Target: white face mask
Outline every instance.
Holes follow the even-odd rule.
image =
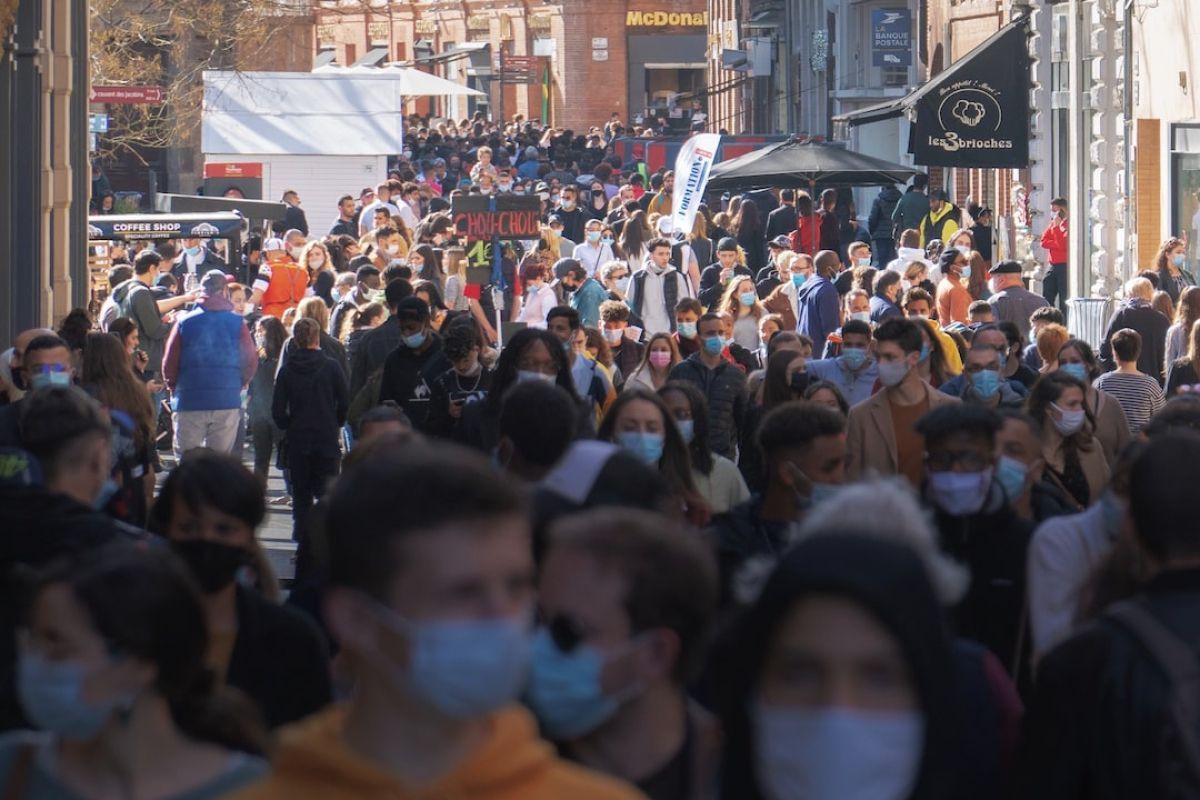
[[[924,746],[925,720],[919,712],[872,712],[830,707],[815,709],[770,706],[759,702],[752,711],[755,749],[755,771],[760,790],[768,800],[898,800],[909,796],[918,777]]]
[[[324,265],[326,259],[322,256],[317,256],[315,257],[309,258],[307,262],[309,267],[315,269],[319,268]]]
[[[1086,419],[1086,415],[1084,409],[1071,410],[1063,409],[1055,403],[1051,403],[1052,407],[1059,412],[1060,417],[1053,420],[1053,424],[1060,434],[1064,436],[1069,436],[1073,435],[1081,430]]]
[[[386,247],[387,253],[394,255],[400,253],[400,246],[397,244],[391,244]]]

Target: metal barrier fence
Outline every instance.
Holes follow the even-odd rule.
[[[1067,324],[1068,330],[1072,336],[1087,342],[1095,349],[1099,347],[1103,341],[1111,313],[1111,300],[1107,298],[1070,298],[1068,302],[1069,308]]]

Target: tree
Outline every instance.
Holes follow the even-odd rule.
[[[99,141],[100,155],[110,157],[126,151],[141,157],[139,149],[176,147],[193,139],[199,124],[203,90],[201,76],[204,70],[240,70],[252,68],[295,29],[287,22],[312,15],[308,0],[89,0],[91,22],[89,55],[92,85],[146,85],[162,87],[164,99],[160,105],[111,105],[109,132]]]

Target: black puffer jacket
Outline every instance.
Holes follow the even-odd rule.
[[[715,368],[706,367],[701,360],[701,353],[696,353],[675,366],[669,374],[669,379],[688,381],[698,386],[705,395],[709,405],[709,446],[711,451],[735,461],[739,433],[743,424],[746,408],[746,375],[741,368],[723,359]]]
[[[345,378],[338,364],[318,350],[295,350],[280,368],[276,378],[272,402],[272,416],[277,426],[286,433],[290,447],[328,455],[336,455],[338,451],[339,431],[346,421],[349,399]]]

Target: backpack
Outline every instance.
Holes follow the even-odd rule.
[[[1167,678],[1169,699],[1160,734],[1158,770],[1164,798],[1181,800],[1200,796],[1200,659],[1193,647],[1173,633],[1152,614],[1143,602],[1135,599],[1117,603],[1105,612],[1105,616],[1125,629],[1142,647]]]

